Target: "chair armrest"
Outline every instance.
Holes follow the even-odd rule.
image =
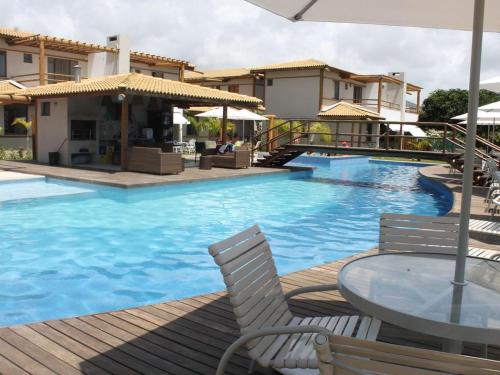
[[[285,300],[288,300],[293,297],[300,294],[315,292],[329,291],[334,290],[338,290],[338,285],[336,284],[321,284],[323,285],[318,285],[299,288],[293,290],[285,294]]]
[[[224,375],[226,367],[231,357],[241,346],[258,337],[274,335],[304,333],[321,333],[328,336],[331,333],[325,327],[315,326],[296,326],[292,327],[282,326],[278,327],[272,327],[260,329],[254,331],[246,334],[237,339],[236,341],[227,348],[222,357],[217,368],[216,375]]]

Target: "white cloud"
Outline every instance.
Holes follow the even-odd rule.
[[[240,0],[150,0],[141,2],[129,0],[51,0],[49,7],[47,1],[37,0],[0,0],[0,25],[86,41],[103,43],[107,34],[126,33],[130,35],[133,49],[189,60],[201,69],[260,65],[275,62],[303,58],[315,58],[347,70],[362,73],[384,73],[390,71],[405,71],[410,81],[425,88],[425,94],[437,88],[467,87],[470,44],[470,33],[465,32],[357,25],[318,23],[292,23]],[[500,75],[498,64],[500,56],[500,36],[496,34],[487,34],[484,41],[482,79]]]

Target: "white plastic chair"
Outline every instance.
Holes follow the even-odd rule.
[[[450,254],[455,255],[458,247],[459,221],[459,217],[437,216],[423,216],[407,214],[401,214],[383,213],[380,218],[379,252],[420,252]],[[493,234],[500,229],[498,223],[494,223],[490,221],[482,221],[471,219],[469,227],[469,231]],[[469,256],[479,257],[496,260],[500,259],[500,252],[493,250],[474,248],[469,248]],[[500,197],[498,197],[498,204],[500,208]]]
[[[195,148],[196,140],[194,139],[190,139],[187,144],[186,144],[184,148],[184,152],[185,152],[189,154],[194,154],[196,149]]]
[[[318,363],[313,346],[313,339],[317,333],[353,336],[370,340],[376,340],[381,322],[375,318],[344,315],[329,317],[293,317],[286,300],[299,294],[337,289],[337,284],[329,284],[299,288],[286,294],[283,292],[268,242],[257,224],[250,228],[209,247],[209,251],[219,266],[225,282],[232,307],[242,336],[228,348],[221,359],[216,374],[223,375],[229,359],[238,348],[243,346],[247,348],[250,358],[261,366],[279,369],[301,368],[318,369]]]

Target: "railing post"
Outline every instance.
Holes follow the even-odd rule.
[[[456,151],[456,129],[453,128],[452,133],[452,141],[453,139],[452,146],[452,152],[455,153]]]
[[[254,134],[251,134],[250,138],[251,156],[250,165],[253,166],[254,164],[254,152],[255,148],[254,139]]]
[[[386,150],[389,150],[389,133],[390,127],[389,129],[389,124],[386,124],[386,128],[385,141],[385,146]]]
[[[338,147],[339,135],[339,122],[334,123],[336,124],[335,141],[335,147]]]
[[[403,148],[403,123],[400,123],[400,130],[399,134],[400,136],[399,149],[402,150]]]
[[[445,154],[446,152],[446,148],[447,134],[448,128],[447,130],[447,125],[446,123],[444,127],[443,138],[443,146],[442,146],[443,148],[442,153]]]

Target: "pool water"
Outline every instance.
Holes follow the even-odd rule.
[[[446,192],[420,183],[417,166],[369,162],[367,158],[355,158],[323,162],[302,157],[297,162],[316,165],[315,172],[299,172],[137,189],[123,189],[65,182],[53,179],[12,184],[7,189],[12,192],[19,188],[24,198],[28,189],[34,194],[32,199],[11,199],[0,203],[0,326],[107,311],[191,296],[223,289],[223,281],[206,247],[257,222],[270,240],[280,275],[348,256],[375,246],[378,240],[378,217],[382,211],[434,215],[444,215],[450,208],[450,197]],[[37,197],[38,192],[57,191],[62,195]]]

